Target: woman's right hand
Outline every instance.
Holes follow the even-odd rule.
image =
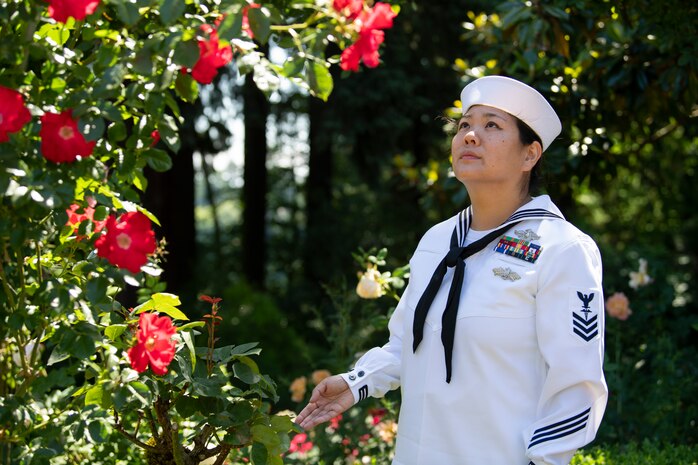
[[[295,422],[305,429],[310,429],[321,423],[328,421],[345,411],[354,404],[354,397],[346,381],[339,375],[333,375],[323,380],[314,388],[309,401],[305,408],[300,412]]]

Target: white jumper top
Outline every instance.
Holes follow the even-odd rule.
[[[447,384],[441,333],[441,319],[454,269],[449,269],[428,313],[421,343],[414,354],[412,347],[414,310],[436,267],[449,250],[452,233],[458,222],[459,214],[433,227],[424,235],[410,261],[410,281],[390,321],[390,342],[363,355],[349,373],[343,374],[357,402],[369,396],[381,397],[389,390],[401,387],[402,398],[394,465],[567,465],[576,450],[593,440],[604,412],[608,393],[602,368],[604,324],[601,257],[594,241],[564,219],[548,196],[537,197],[516,211],[552,212],[561,218],[526,219],[465,261],[466,265],[455,330],[452,380]],[[540,250],[524,259],[520,248],[533,252]]]

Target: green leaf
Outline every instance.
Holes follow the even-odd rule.
[[[224,443],[236,446],[248,445],[252,440],[252,435],[248,424],[242,424],[228,430],[228,432],[223,439]]]
[[[250,455],[253,465],[267,465],[268,452],[266,447],[262,444],[255,442],[252,446]]]
[[[164,313],[174,319],[184,320],[188,320],[188,318],[185,314],[175,307],[169,304],[165,303],[155,304],[153,300],[151,300],[135,308],[134,314],[139,314],[148,311],[155,311],[160,313]]]
[[[179,327],[178,326],[178,331],[187,331],[193,328],[201,327],[205,326],[205,322],[201,321],[195,321],[183,325]]]
[[[327,67],[322,64],[308,61],[306,64],[306,71],[311,94],[326,102],[333,89],[333,79]]]
[[[115,324],[109,326],[105,328],[104,333],[110,340],[114,341],[129,327],[125,324]]]
[[[70,357],[70,354],[64,351],[60,346],[56,346],[52,351],[46,366],[50,366],[57,363],[67,359]]]
[[[196,365],[196,353],[193,342],[192,335],[189,331],[181,331],[181,327],[179,332],[185,343],[185,344],[189,350],[190,355],[191,367],[192,373],[195,369]]]
[[[200,56],[200,50],[197,42],[193,40],[178,42],[175,48],[173,59],[176,64],[188,68],[193,68]]]
[[[247,357],[242,357],[238,362],[233,365],[233,370],[235,377],[250,385],[256,384],[261,378],[258,367],[257,367],[256,363]]]
[[[270,24],[269,11],[263,7],[256,8],[248,8],[248,18],[250,26],[254,36],[254,39],[263,44],[267,42],[271,31]]]
[[[107,289],[109,283],[107,279],[101,276],[99,277],[93,278],[87,281],[86,286],[86,298],[92,303],[99,303],[104,301],[106,297]]]
[[[288,415],[275,415],[270,418],[271,428],[278,432],[288,432],[294,430],[294,423]]]
[[[261,352],[261,348],[254,349],[258,344],[258,342],[247,343],[238,345],[239,346],[234,346],[233,350],[231,351],[231,355],[256,355]]]
[[[190,103],[194,102],[198,97],[199,88],[197,82],[189,74],[179,73],[175,81],[175,90],[178,96],[183,100]]]
[[[286,77],[294,77],[298,75],[302,72],[305,62],[303,58],[295,56],[296,57],[290,56],[286,61],[281,69],[281,73]]]
[[[122,141],[127,138],[126,126],[121,122],[116,122],[108,127],[107,133],[108,137],[111,142],[118,142]]]
[[[114,2],[116,7],[117,13],[118,18],[127,25],[132,26],[136,24],[140,18],[140,15],[138,10],[138,6],[134,3],[128,0],[123,0],[118,2]]]
[[[141,153],[145,159],[148,165],[155,171],[159,172],[163,172],[167,171],[172,168],[172,159],[165,151],[153,148],[150,148]]]
[[[100,205],[95,208],[95,209],[93,217],[94,221],[102,221],[106,219],[108,215],[109,211],[108,210],[105,206],[101,205]]]
[[[40,27],[37,33],[41,37],[46,37],[50,39],[59,45],[64,45],[68,40],[70,36],[70,29],[66,27],[62,24],[51,22],[53,23],[47,23]]]
[[[93,421],[89,423],[87,430],[93,443],[101,443],[105,442],[108,436],[107,430],[104,424],[100,421]]]
[[[97,84],[94,89],[95,96],[102,98],[107,98],[112,96],[112,94],[117,94],[121,89],[122,83],[126,73],[126,70],[124,66],[120,64],[116,64],[105,71],[97,81]]]
[[[106,409],[110,407],[112,402],[109,394],[104,388],[104,384],[98,384],[88,389],[85,395],[85,406],[94,404],[95,405],[100,405],[101,407]]]
[[[258,343],[254,342],[240,345],[238,346],[226,346],[214,349],[213,354],[213,361],[220,363],[227,363],[234,359],[249,355],[256,355],[261,352],[261,348],[254,348]],[[206,356],[208,349],[203,347],[196,348],[197,355],[204,357]]]
[[[279,445],[281,441],[277,434],[273,429],[266,425],[258,424],[253,425],[251,429],[254,440],[263,444],[268,448],[273,448]]]
[[[171,115],[165,114],[162,119],[158,128],[161,138],[173,152],[179,152],[180,142],[178,132],[178,128],[175,119]]]
[[[218,28],[218,33],[220,38],[229,41],[232,39],[241,35],[242,27],[242,14],[227,14],[224,19],[221,23]]]
[[[199,400],[191,397],[192,396],[183,395],[176,401],[175,406],[178,413],[184,418],[188,418],[195,414],[198,410],[198,404]]]
[[[221,377],[201,378],[194,378],[191,389],[194,394],[212,397],[220,395],[223,387],[227,381]]]
[[[181,305],[181,300],[177,295],[169,293],[156,293],[151,296],[151,300],[157,305],[165,304],[167,305],[176,306]]]
[[[161,22],[165,25],[169,25],[173,23],[180,18],[183,14],[185,10],[185,4],[184,0],[161,0],[160,3],[159,13]]]
[[[133,64],[133,70],[137,73],[144,76],[152,76],[154,71],[154,67],[151,50],[144,48],[136,52],[135,58]]]

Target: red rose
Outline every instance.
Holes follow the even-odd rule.
[[[31,120],[31,115],[24,102],[23,96],[15,90],[0,86],[0,143],[5,142],[9,140],[9,133],[18,132],[26,124]]]
[[[88,15],[93,14],[100,2],[100,0],[46,0],[49,2],[48,13],[54,20],[65,23],[71,16],[78,20],[82,20]]]
[[[347,11],[346,17],[350,20],[354,19],[360,14],[363,9],[363,0],[333,0],[333,8],[338,12],[342,13],[346,7]]]
[[[172,338],[176,332],[176,328],[174,327],[170,318],[166,316],[159,317],[153,313],[141,313],[139,319],[139,329],[137,335],[137,343],[127,351],[131,366],[135,370],[140,373],[144,372],[149,366],[156,375],[163,375],[167,373],[167,367],[173,359],[175,354],[175,343]]]
[[[295,435],[290,444],[289,452],[293,453],[297,452],[302,455],[304,455],[313,448],[313,442],[307,441],[308,437],[306,433],[301,433]]]
[[[340,424],[340,422],[343,418],[342,414],[340,414],[330,419],[329,423],[329,427],[335,430],[339,428]]]
[[[366,13],[361,15],[362,23],[361,30],[386,29],[392,28],[393,24],[393,19],[397,14],[392,10],[390,5],[386,3],[378,2],[375,6]]]
[[[131,212],[121,215],[118,220],[111,214],[106,221],[107,232],[97,239],[95,243],[98,255],[105,258],[114,265],[120,268],[125,268],[134,273],[139,272],[141,266],[147,262],[147,256],[155,251],[156,247],[155,235],[151,228],[150,220],[141,212]]]
[[[192,69],[191,74],[196,81],[203,84],[210,84],[217,74],[217,70],[231,61],[233,56],[232,49],[230,45],[221,48],[219,42],[219,38],[216,30],[211,25],[203,25],[202,30],[210,36],[208,40],[199,39],[198,42],[200,52],[199,59]]]
[[[384,39],[384,32],[380,30],[368,30],[367,33],[360,33],[359,39],[353,44],[342,52],[340,62],[340,66],[343,70],[358,71],[360,61],[363,61],[366,66],[370,68],[377,67],[380,62],[380,56],[378,50]]]
[[[389,4],[378,2],[374,7],[367,12],[362,12],[355,22],[359,25],[359,37],[355,43],[345,49],[342,53],[340,63],[340,67],[344,70],[358,71],[360,61],[363,61],[366,66],[370,68],[378,66],[380,57],[378,51],[380,46],[384,40],[384,33],[381,29],[387,29],[393,27],[393,19],[396,15],[391,9]]]
[[[86,141],[83,135],[79,130],[77,126],[77,121],[72,118],[72,110],[66,110],[59,114],[53,113],[45,113],[41,118],[42,126],[40,132],[42,153],[45,158],[56,163],[69,162],[74,162],[78,156],[86,157],[91,155],[96,142],[90,142]]]
[[[101,231],[104,227],[106,223],[106,220],[100,221],[94,221],[94,208],[88,207],[83,208],[77,204],[73,204],[65,211],[68,215],[68,220],[65,224],[73,227],[74,233],[78,230],[80,223],[87,220],[91,221],[94,225],[93,232],[96,233]],[[78,213],[79,209],[83,211],[83,213]],[[83,239],[79,235],[77,239]]]
[[[160,140],[160,135],[158,130],[156,129],[151,132],[151,138],[152,140],[150,145],[151,147],[156,145]]]
[[[242,22],[242,30],[252,39],[254,39],[254,35],[249,23],[249,19],[248,15],[249,9],[261,8],[261,5],[256,3],[252,3],[242,8],[242,15],[243,13]]]

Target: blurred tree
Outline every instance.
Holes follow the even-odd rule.
[[[267,250],[266,229],[267,203],[267,170],[266,166],[267,156],[267,120],[269,113],[269,104],[264,94],[260,91],[255,83],[252,74],[247,74],[243,88],[245,132],[244,139],[244,161],[245,165],[244,184],[242,195],[243,205],[242,246],[242,272],[246,279],[255,286],[261,289],[265,287],[265,274]]]

